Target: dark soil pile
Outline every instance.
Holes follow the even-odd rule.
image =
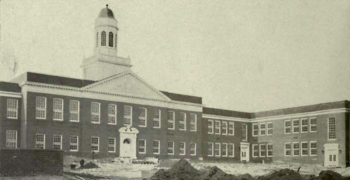
[[[314,180],[342,180],[343,178],[339,173],[329,170],[325,171],[322,171],[320,172],[318,177]]]
[[[207,171],[207,172],[201,175],[200,176],[198,179],[203,180],[219,180],[217,179],[221,178],[226,175],[226,173],[222,171],[222,170],[215,166],[211,168]]]
[[[94,163],[92,162],[90,162],[80,167],[80,169],[88,169],[99,168],[99,166],[98,166]]]
[[[164,179],[169,180],[187,180],[196,179],[199,177],[199,173],[198,170],[193,167],[192,167],[190,163],[184,159],[181,159],[178,163],[174,164],[172,168],[166,171],[162,169],[160,170],[151,177],[150,179],[155,180],[155,179],[164,180]]]
[[[305,180],[300,174],[292,170],[288,169],[283,169],[278,171],[277,171],[269,175],[259,177],[258,180]]]

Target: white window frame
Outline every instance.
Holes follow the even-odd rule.
[[[184,129],[181,129],[181,126],[179,125],[179,130],[182,131],[186,131],[187,127],[186,127],[187,113],[181,112],[180,111],[179,119],[180,117],[179,124],[180,124],[184,124]],[[181,114],[184,114],[184,118],[182,122],[181,118]]]
[[[186,155],[186,142],[179,142],[179,155]],[[181,148],[181,143],[185,144],[184,145],[184,146],[185,147]],[[183,153],[181,153],[181,150],[183,149]]]
[[[306,141],[302,141],[301,143],[300,141],[301,155],[301,156],[308,156],[309,154],[309,143]],[[308,146],[305,148],[303,148],[303,144],[306,144]],[[306,154],[304,155],[303,154],[303,150],[306,150]]]
[[[292,152],[293,148],[292,147],[292,143],[290,142],[285,142],[284,145],[284,156],[290,157],[291,155],[292,157]],[[290,149],[286,149],[286,144],[290,144]],[[290,155],[288,155],[286,154],[287,150],[290,150],[291,151]]]
[[[71,135],[70,138],[69,143],[70,141],[69,151],[74,152],[78,152],[79,150],[79,136],[73,135]],[[77,142],[76,143],[72,143],[72,138],[75,138],[76,137]],[[71,148],[73,147],[71,146],[75,146],[78,148],[76,150]]]
[[[95,136],[92,136],[91,139],[91,151],[94,151],[95,153],[99,152],[100,148],[99,149],[100,142],[99,137]],[[97,144],[93,143],[93,138],[97,138]],[[93,150],[92,146],[93,147],[97,147],[97,150]]]
[[[139,113],[138,120],[139,118],[138,126],[141,127],[147,127],[147,108],[141,107],[139,107]],[[144,110],[145,114],[145,116],[143,117],[140,116],[141,109],[142,110]],[[143,120],[144,120],[145,124],[146,125],[140,125],[140,121]]]
[[[111,125],[117,125],[117,105],[115,104],[108,104],[108,124]],[[114,107],[114,113],[110,113],[110,108],[111,108]],[[113,119],[114,119],[114,123],[110,121]]]
[[[40,149],[42,148],[37,148],[37,145],[43,145],[43,149],[45,149],[45,143],[46,145],[45,141],[46,142],[45,138],[46,140],[45,135],[46,134],[36,134],[35,139],[36,140],[35,143],[35,149]],[[43,141],[38,141],[37,137],[38,139],[38,135],[42,135],[43,137]]]
[[[197,131],[197,114],[191,113],[190,114],[190,131],[195,132]],[[193,116],[194,118],[193,120],[192,118]],[[194,127],[194,129],[191,128]],[[193,122],[194,119],[194,123]]]
[[[267,128],[266,123],[260,123],[259,126],[259,136],[266,136],[267,132],[266,132]],[[264,128],[260,127],[263,125],[266,127]],[[265,133],[263,135],[262,132],[263,130]]]
[[[7,99],[7,118],[10,119],[18,119],[18,99]],[[12,115],[13,112],[15,116],[13,117],[9,116]],[[14,105],[15,106],[14,108],[10,106]]]
[[[252,156],[253,158],[258,157],[259,157],[260,154],[259,149],[259,144],[253,144],[252,147]],[[258,152],[258,156],[255,156],[254,152]]]
[[[132,126],[133,122],[132,116],[133,114],[133,110],[132,106],[126,105],[124,105],[123,110],[123,126],[126,126],[125,121],[126,117],[128,119],[130,119],[130,126]],[[125,108],[128,107],[130,108],[130,115],[126,115],[125,112]]]
[[[221,157],[221,143],[215,143],[214,145],[214,156],[217,157]],[[218,148],[219,146],[219,151],[218,149],[219,155],[217,155],[215,154],[216,150],[215,152],[216,148],[216,146],[215,145],[219,145]]]
[[[245,139],[242,138],[242,141],[248,141],[248,125],[246,124],[242,124],[242,126],[245,126],[246,131],[245,135]],[[242,134],[243,134],[243,133],[242,132]]]
[[[285,120],[284,123],[284,134],[291,134],[292,132],[292,121],[290,120]],[[286,125],[287,122],[290,122],[290,126],[288,128]],[[287,128],[290,129],[290,132],[286,132]]]
[[[91,102],[91,123],[96,124],[100,124],[101,112],[101,104],[97,102]],[[93,104],[99,105],[98,106],[98,112],[93,112]],[[93,115],[98,117],[98,122],[93,121],[92,119]]]
[[[108,137],[108,143],[107,141],[108,145],[108,148],[107,149],[108,153],[115,153],[116,151],[116,138],[110,137]],[[109,148],[112,147],[113,147],[114,151],[110,151]],[[114,140],[113,141],[114,144],[110,144],[110,140]]]
[[[69,108],[70,116],[69,118],[70,122],[79,122],[80,120],[80,102],[77,100],[70,100],[69,104]],[[77,104],[77,110],[76,110],[72,108],[74,102],[75,103]],[[75,120],[72,118],[72,114],[76,114],[77,116],[77,120]]]
[[[303,118],[302,117],[301,122],[300,126],[301,124],[301,130],[300,128],[301,133],[308,133],[309,131],[309,120],[307,118]],[[303,121],[306,121],[308,123],[305,125],[303,125]],[[306,127],[306,131],[303,131],[303,127]]]
[[[273,135],[273,124],[272,122],[267,122],[266,125],[267,130],[266,131],[266,135],[269,136]],[[272,130],[272,134],[269,133],[269,130]],[[272,126],[272,127],[269,128],[270,123]]]
[[[190,145],[190,155],[192,156],[196,156],[197,152],[196,154],[197,147],[195,142],[191,142]],[[194,144],[194,154],[191,153],[192,149],[191,151],[192,148],[191,145]]]
[[[147,150],[147,147],[146,149],[147,146],[146,147],[147,144],[146,140],[144,139],[139,139],[138,144],[138,150],[139,154],[146,154]],[[142,146],[140,145],[140,141],[144,141],[144,146]],[[140,152],[141,147],[142,148],[144,149],[144,152]]]
[[[46,120],[47,112],[47,98],[42,96],[37,96],[36,99],[36,119]],[[43,98],[45,107],[38,107],[38,102],[39,98]],[[46,117],[38,117],[37,111],[44,111],[44,116]]]
[[[17,149],[18,147],[17,143],[18,139],[17,130],[6,130],[6,149]]]
[[[214,133],[218,135],[222,134],[221,133],[221,121],[217,120],[215,120],[214,125]],[[217,132],[216,131],[215,133],[216,129],[220,130]],[[218,128],[216,125],[218,121]]]
[[[234,157],[235,149],[234,143],[228,143],[228,150],[227,151],[228,157]],[[232,155],[229,155],[229,148],[231,144],[232,146]]]
[[[273,144],[272,143],[268,143],[267,146],[266,150],[267,149],[266,157],[273,157],[273,148]],[[269,146],[272,146],[272,149],[270,150],[269,149]],[[269,152],[271,151],[272,153],[272,155],[269,155]]]
[[[154,114],[155,116],[155,112],[158,111],[159,115],[159,117],[157,118],[154,116],[153,118],[152,127],[158,129],[162,128],[161,127],[161,110],[157,108],[155,109],[154,110]],[[159,126],[154,126],[154,122],[158,122]]]
[[[167,148],[167,154],[170,155],[174,155],[175,145],[176,144],[172,141],[168,141]],[[172,147],[169,147],[169,143],[173,144],[172,145]],[[169,153],[169,150],[172,150],[172,153]]]
[[[63,146],[62,148],[62,144],[63,140],[62,135],[60,135],[54,134],[53,137],[53,149],[56,150],[62,150]],[[60,142],[55,142],[55,138],[56,138],[59,137]],[[60,147],[60,149],[55,149],[55,147],[54,149],[55,145]]]
[[[53,115],[53,120],[58,121],[63,121],[64,117],[64,100],[60,98],[53,98],[53,113],[52,117]],[[55,102],[56,102],[59,101],[63,104],[62,105],[61,109],[55,109]],[[55,118],[55,113],[57,113],[61,114],[61,117],[63,118]]]
[[[207,142],[207,154],[209,151],[209,145],[211,145],[211,155],[209,154],[206,155],[209,157],[213,157],[214,155],[214,143],[212,142]]]
[[[292,124],[292,134],[296,134],[300,133],[301,129],[300,128],[301,123],[300,125],[300,119],[293,119],[292,122],[291,126]],[[298,125],[296,126],[295,127],[294,122],[298,122]],[[297,132],[295,132],[296,127],[297,128],[299,128],[299,131]]]
[[[267,153],[266,155],[267,151],[267,145],[265,144],[259,144],[259,157],[266,157]],[[265,156],[262,155],[262,151],[265,151]],[[262,146],[265,146],[265,149],[262,149]]]
[[[175,112],[173,111],[168,111],[168,129],[171,130],[175,130]],[[169,118],[171,113],[173,114],[172,119]],[[169,124],[172,124],[173,126],[173,128],[170,128]]]
[[[230,136],[234,136],[234,131],[235,133],[234,128],[234,122],[228,122],[228,135]],[[232,124],[232,134],[229,133],[231,128],[230,129],[230,124]]]
[[[228,133],[228,122],[226,121],[222,121],[221,128],[222,135],[227,135]],[[222,130],[225,130],[226,132],[225,134]],[[225,127],[223,126],[225,123],[226,126]]]
[[[252,127],[253,131],[252,132],[252,136],[255,137],[259,136],[260,132],[259,128],[260,128],[259,124],[257,123],[253,123]],[[254,134],[254,131],[257,131],[257,135]],[[257,129],[254,128],[254,126],[257,126]]]
[[[292,145],[292,155],[295,156],[300,156],[301,152],[300,153],[301,149],[300,144],[299,142],[293,142]],[[295,154],[295,150],[297,150],[299,151],[299,155],[297,155]],[[294,147],[295,144],[299,146],[299,147],[300,148],[296,149]]]
[[[309,156],[317,156],[318,152],[317,154],[317,141],[310,141],[309,144]],[[316,154],[314,155],[311,154],[312,150],[312,149],[316,149]],[[312,143],[316,143],[316,148],[312,148],[311,145]]]
[[[224,157],[228,157],[228,143],[222,143],[221,148],[221,156]],[[225,147],[226,153],[226,155],[223,155],[222,152],[224,148],[223,147],[224,144],[226,148]]]
[[[154,140],[153,139],[152,148],[153,146],[152,150],[153,154],[161,154],[160,153],[160,140]],[[156,153],[154,151],[155,148],[154,143],[156,141],[158,142],[158,147],[155,149],[158,149],[158,152]]]
[[[315,117],[311,117],[313,118],[309,118],[309,132],[312,133],[317,132],[317,118]],[[316,120],[316,124],[311,124],[311,122],[314,118]],[[315,126],[316,127],[316,131],[312,131],[312,126]]]
[[[211,122],[211,126],[209,126],[209,123],[208,123],[208,134],[215,134],[214,133],[214,120],[208,120],[208,122],[210,122]],[[209,129],[211,129],[211,133],[209,131]]]
[[[336,133],[336,118],[332,117],[331,117],[327,119],[327,137],[329,141],[333,141],[337,140]],[[330,138],[331,129],[329,128],[331,128],[330,125],[330,121],[331,119],[334,120],[334,132],[333,132],[334,134],[334,138]]]

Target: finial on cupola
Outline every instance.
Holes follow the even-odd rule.
[[[108,9],[108,4],[106,4],[106,8]]]

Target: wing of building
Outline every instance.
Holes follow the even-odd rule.
[[[201,97],[191,96],[161,91],[155,88],[132,71],[130,58],[117,57],[118,25],[111,9],[107,7],[101,10],[95,22],[95,46],[93,56],[84,59],[82,65],[83,79],[76,79],[29,72],[23,74],[8,82],[0,82],[0,148],[43,149],[63,150],[67,154],[78,156],[91,156],[93,151],[97,158],[112,157],[125,157],[141,159],[147,157],[154,157],[163,159],[186,158],[204,160],[236,162],[270,162],[275,161],[307,163],[329,166],[349,166],[349,115],[350,103],[346,101],[334,102],[261,112],[242,112],[204,107]]]

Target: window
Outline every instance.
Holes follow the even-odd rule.
[[[242,141],[247,141],[247,126],[248,125],[244,124],[242,126]]]
[[[117,105],[113,104],[108,104],[108,124],[116,125],[117,123]]]
[[[310,156],[316,156],[317,154],[317,142],[315,141],[311,141],[310,144]]]
[[[222,146],[221,151],[222,149],[221,153],[222,157],[227,157],[227,150],[228,146],[227,148],[227,143],[222,143]]]
[[[273,135],[273,124],[274,123],[271,122],[267,123],[267,135]]]
[[[291,121],[290,120],[286,120],[285,123],[285,134],[290,134],[291,132]]]
[[[222,121],[222,124],[221,129],[222,135],[227,135],[227,121]]]
[[[36,134],[36,140],[35,149],[45,149],[45,135],[43,134]]]
[[[174,155],[174,142],[168,142],[168,154],[170,155]]]
[[[190,131],[197,131],[197,115],[192,113],[190,115]]]
[[[99,152],[99,137],[92,137],[91,140],[91,147],[92,151],[97,152]]]
[[[215,143],[215,150],[214,148],[215,155],[216,157],[220,157],[221,155],[221,144],[219,143]]]
[[[47,101],[46,97],[36,97],[36,119],[46,119],[46,105]]]
[[[94,102],[92,102],[91,105],[91,122],[94,123],[100,123],[100,103]]]
[[[154,109],[154,113],[153,124],[153,128],[160,128],[161,126],[161,119],[160,121],[161,117],[161,110],[159,109]]]
[[[293,142],[293,156],[299,156],[300,154],[300,146],[299,142]]]
[[[260,157],[265,157],[266,155],[266,145],[264,144],[260,144],[259,147],[260,153]]]
[[[301,119],[301,132],[303,133],[307,133],[308,131],[308,119]]]
[[[18,117],[18,100],[16,99],[7,99],[7,118],[12,119],[17,119]]]
[[[310,118],[310,132],[316,132],[317,130],[317,119],[315,118]]]
[[[186,130],[186,113],[180,112],[179,128],[179,130]]]
[[[213,120],[208,120],[208,134],[213,134],[214,129]]]
[[[58,120],[62,121],[63,119],[63,99],[54,98],[53,101],[53,120]]]
[[[98,43],[99,33],[97,31],[96,38],[96,47],[98,47]]]
[[[106,46],[106,33],[104,30],[101,34],[101,46]]]
[[[207,145],[207,152],[208,156],[213,156],[214,153],[213,152],[214,148],[213,150],[213,143],[212,142],[208,142]]]
[[[272,144],[268,144],[267,147],[267,152],[268,150],[267,155],[267,157],[272,157],[273,155],[273,145]]]
[[[300,131],[300,121],[298,120],[293,120],[293,133],[299,133]]]
[[[336,125],[335,118],[329,118],[328,121],[328,139],[331,140],[335,140],[336,138]]]
[[[109,47],[113,47],[113,33],[111,32],[109,32]]]
[[[168,111],[168,129],[174,130],[175,128],[175,112],[171,111]]]
[[[230,157],[234,157],[234,144],[233,143],[229,143],[228,146],[228,156]]]
[[[220,130],[221,128],[221,122],[219,121],[215,121],[215,134],[221,134]]]
[[[6,148],[9,149],[13,149],[17,148],[17,131],[15,130],[6,130]]]
[[[139,108],[139,127],[147,127],[147,109],[145,108]]]
[[[158,140],[154,140],[153,143],[153,154],[160,154],[160,141]]]
[[[228,133],[230,135],[234,135],[234,122],[229,122],[229,126]]]
[[[185,150],[186,146],[185,142],[180,142],[179,145],[179,154],[181,155],[185,155],[186,153],[186,148]]]
[[[115,153],[116,151],[116,138],[113,138],[109,137],[108,140],[108,152],[111,153]]]
[[[70,136],[70,151],[78,151],[78,144],[79,140],[78,136]]]
[[[53,135],[53,149],[56,150],[61,150],[62,148],[62,135]]]
[[[253,157],[259,157],[259,145],[257,144],[253,144],[252,148],[253,146]]]
[[[146,140],[142,139],[139,139],[139,149],[138,147],[139,151],[139,154],[146,154]]]
[[[124,106],[124,126],[131,126],[132,124],[132,107],[130,106]]]
[[[115,49],[117,49],[117,34],[115,34]]]
[[[190,155],[195,156],[196,154],[196,143],[190,143]]]
[[[79,115],[80,107],[79,103],[80,105],[79,101],[75,100],[70,100],[69,105],[70,117],[70,121],[77,122],[79,122]]]
[[[265,136],[266,134],[266,124],[264,123],[260,123],[260,136]]]
[[[301,155],[303,156],[307,156],[308,154],[308,142],[301,142]]]
[[[291,149],[291,143],[285,143],[285,156],[291,156],[291,153],[292,149],[291,151],[292,147]]]
[[[253,126],[253,136],[258,136],[259,134],[259,127],[258,123],[254,123]]]

